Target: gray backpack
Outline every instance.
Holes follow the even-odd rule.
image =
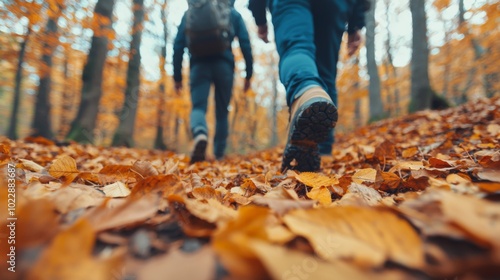
[[[231,22],[231,7],[228,0],[188,0],[188,9],[186,13],[186,21],[185,30],[188,49],[193,56],[208,56],[220,54],[231,46],[230,35],[232,31]]]

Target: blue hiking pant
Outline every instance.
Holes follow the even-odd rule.
[[[350,0],[272,0],[271,10],[277,48],[280,58],[279,70],[280,74],[280,79],[286,88],[286,99],[288,106],[307,89],[314,86],[322,86],[337,106],[336,75],[339,52],[343,34],[346,29],[347,16],[352,5]],[[319,145],[319,154],[331,154],[334,138],[332,129],[329,134],[329,139]]]
[[[234,70],[234,64],[222,58],[220,59],[212,59],[204,61],[197,61],[190,66],[190,82],[192,109],[190,116],[190,123],[191,131],[194,137],[200,134],[208,135],[208,129],[206,121],[206,116],[208,100],[211,85],[213,84],[215,89],[215,107],[216,121],[214,141],[214,155],[218,158],[223,158],[227,142],[228,132],[228,107],[231,99],[232,93]]]

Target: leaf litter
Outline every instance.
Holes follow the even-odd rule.
[[[460,277],[487,279],[500,277],[500,98],[478,100],[459,107],[440,111],[426,111],[399,118],[381,121],[338,137],[331,156],[322,158],[322,171],[317,173],[288,171],[285,175],[279,171],[282,147],[245,155],[232,155],[220,162],[210,161],[190,165],[188,156],[176,153],[135,149],[82,146],[74,143],[61,147],[43,138],[32,138],[16,141],[0,138],[0,168],[5,174],[8,162],[16,165],[19,270],[18,279],[212,279],[332,279],[450,279]],[[5,262],[0,265],[0,279],[15,279],[5,274]],[[6,190],[2,188],[2,203],[6,205]],[[4,175],[0,180],[3,186],[7,186]]]

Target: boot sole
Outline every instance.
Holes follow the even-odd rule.
[[[298,111],[291,124],[288,141],[283,154],[282,173],[289,169],[303,172],[308,171],[316,171],[320,169],[320,157],[317,144],[327,140],[329,129],[335,128],[338,118],[338,111],[334,104],[323,99],[313,99],[302,106],[304,109]]]
[[[205,153],[207,145],[207,141],[205,140],[200,140],[196,145],[192,154],[190,163],[192,164],[197,162],[204,161],[205,159]]]

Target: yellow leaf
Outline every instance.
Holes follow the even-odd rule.
[[[299,181],[305,185],[313,188],[326,187],[339,184],[339,180],[334,176],[328,176],[317,173],[309,172],[304,172],[299,174],[295,175],[295,178]]]
[[[129,196],[131,192],[129,188],[122,182],[119,181],[112,184],[107,185],[102,188],[102,191],[105,193],[106,197],[115,197],[113,198],[121,197],[125,197]]]
[[[322,205],[326,206],[330,204],[331,204],[331,194],[329,190],[325,187],[321,186],[322,187],[314,188],[309,192],[307,194],[308,197],[314,200],[316,200]]]
[[[410,158],[418,154],[419,152],[418,148],[416,147],[410,147],[412,148],[405,149],[402,153],[402,157],[405,158]]]
[[[54,161],[54,162],[49,168],[49,174],[54,177],[57,178],[65,177],[65,182],[72,182],[79,174],[79,172],[76,165],[76,162],[72,157],[68,156],[62,156]]]
[[[364,182],[376,182],[377,172],[375,169],[371,168],[364,168],[366,169],[361,169],[356,172],[352,177],[352,181],[356,183],[361,184]]]
[[[423,244],[414,228],[406,221],[390,210],[348,206],[321,208],[302,210],[294,210],[285,215],[283,219],[292,232],[309,240],[316,253],[325,260],[350,259],[357,265],[372,267],[378,267],[388,260],[415,268],[421,267],[424,263]]]

